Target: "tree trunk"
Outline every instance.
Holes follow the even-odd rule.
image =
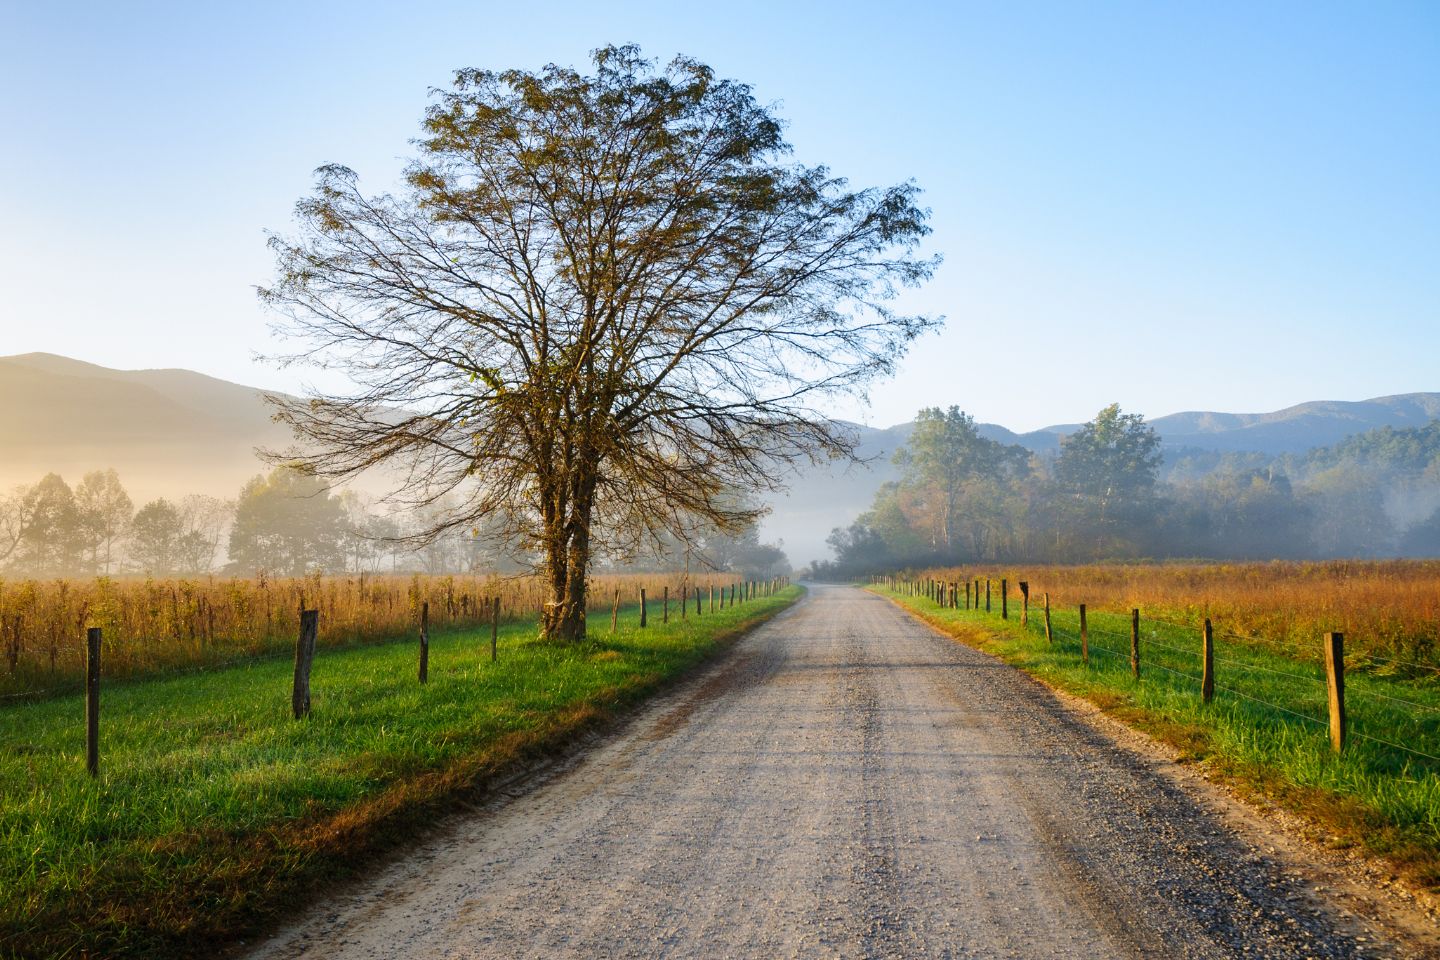
[[[542,636],[549,641],[561,643],[577,643],[586,640],[586,610],[588,565],[590,557],[590,528],[595,486],[595,481],[588,476],[577,477],[566,500],[569,507],[566,517],[554,517],[547,527],[553,532],[546,546],[546,570],[550,597],[545,605],[542,617]]]

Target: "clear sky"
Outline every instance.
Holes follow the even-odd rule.
[[[294,390],[297,376],[255,364],[270,335],[251,288],[271,275],[263,230],[285,229],[318,164],[344,162],[374,191],[392,187],[433,88],[460,66],[537,68],[549,61],[582,66],[594,46],[635,41],[651,56],[692,55],[779,105],[799,160],[825,163],[860,186],[916,179],[934,213],[932,246],[947,262],[910,308],[949,316],[948,329],[919,343],[897,377],[874,390],[869,407],[836,411],[881,426],[909,419],[920,405],[953,404],[1017,430],[1086,419],[1109,401],[1153,417],[1185,409],[1264,411],[1311,399],[1354,399],[1440,387],[1440,2],[1288,3],[673,3],[28,3],[0,0],[0,354],[46,350],[121,368],[181,366],[242,382]]]

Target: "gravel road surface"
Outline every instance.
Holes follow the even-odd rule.
[[[1138,752],[1019,672],[932,632],[883,599],[851,587],[823,587],[737,645],[722,663],[637,716],[620,734],[523,789],[447,826],[414,855],[348,887],[252,954],[257,958],[761,957],[1338,957],[1420,955],[1315,891],[1315,877],[1225,818]]]

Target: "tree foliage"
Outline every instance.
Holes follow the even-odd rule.
[[[181,568],[182,541],[185,533],[180,513],[170,501],[162,498],[147,503],[137,511],[130,525],[130,542],[129,551],[132,563],[137,571],[155,577],[169,576]]]
[[[1029,453],[1021,447],[1004,445],[980,435],[971,416],[953,406],[943,412],[939,407],[921,409],[908,442],[895,456],[895,462],[903,468],[903,483],[916,494],[914,505],[930,529],[931,548],[945,552],[955,547],[962,536],[969,535],[973,547],[984,539],[994,512],[990,502],[998,486],[1007,479],[1024,476],[1028,471]]]
[[[312,572],[343,568],[345,525],[342,504],[319,479],[287,467],[277,467],[267,476],[255,476],[241,491],[229,537],[230,568],[249,575],[261,570],[283,576],[297,576]]]
[[[87,472],[75,490],[76,505],[79,512],[85,564],[89,571],[109,575],[119,559],[118,552],[134,512],[133,502],[121,483],[115,469],[110,469]]]
[[[461,70],[430,110],[401,194],[371,196],[343,166],[322,167],[314,196],[298,204],[299,236],[272,240],[279,273],[261,298],[281,315],[280,329],[303,345],[281,362],[322,361],[352,377],[358,389],[277,403],[280,416],[308,446],[298,461],[319,477],[345,478],[381,464],[402,471],[397,502],[453,505],[417,536],[434,537],[502,517],[498,532],[538,556],[551,593],[542,629],[553,638],[583,637],[585,574],[596,550],[623,554],[705,524],[734,532],[758,514],[727,491],[775,488],[795,459],[852,455],[854,438],[815,409],[823,398],[857,390],[889,370],[911,340],[938,321],[896,312],[888,303],[899,287],[924,281],[935,264],[914,254],[928,227],[913,184],[857,191],[825,169],[788,162],[781,124],[745,87],[686,57],[660,67],[629,46],[596,50],[591,75],[552,65],[537,72]]]

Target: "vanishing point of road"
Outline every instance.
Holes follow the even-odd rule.
[[[618,734],[528,786],[446,826],[415,854],[340,892],[252,954],[257,958],[1184,957],[1355,957],[1407,953],[1314,891],[1315,882],[1159,768],[1165,765],[1016,670],[934,633],[887,601],[856,588],[816,586],[804,600],[748,636],[706,673],[643,711]]]

